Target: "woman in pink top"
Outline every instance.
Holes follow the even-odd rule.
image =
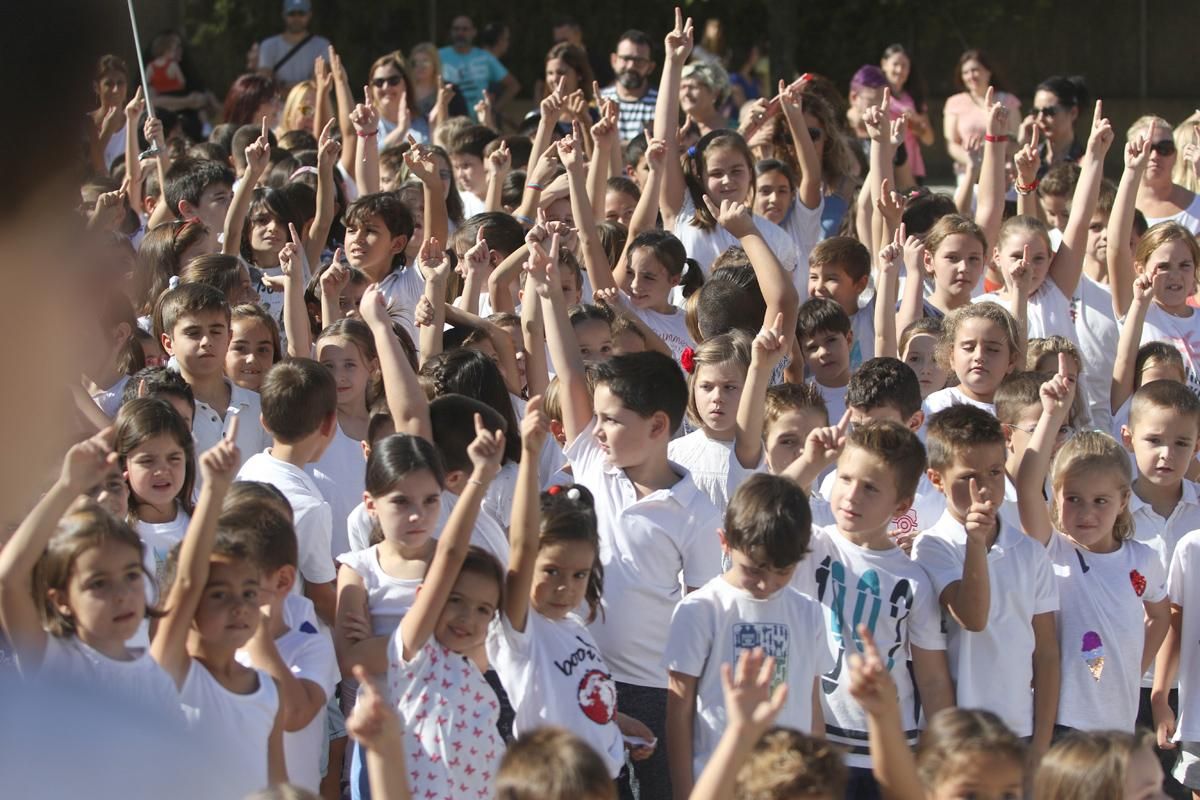
[[[919,79],[914,74],[911,57],[903,45],[896,43],[886,48],[882,55],[880,65],[891,87],[893,106],[899,111],[908,114],[904,144],[908,155],[911,172],[918,183],[922,183],[926,173],[921,146],[931,146],[934,142],[934,131],[929,119],[924,90]]]
[[[954,162],[956,175],[961,176],[965,174],[971,158],[965,144],[973,137],[984,137],[987,119],[986,95],[989,87],[995,85],[997,90],[1002,87],[994,79],[994,71],[988,58],[981,50],[972,49],[963,53],[959,60],[955,75],[955,82],[965,90],[946,99],[944,110],[944,131],[948,152]],[[1010,109],[1010,150],[1015,149],[1015,138],[1020,117],[1020,101],[1006,91],[997,91],[994,101],[1002,103]]]

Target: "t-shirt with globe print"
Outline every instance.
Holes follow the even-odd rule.
[[[624,762],[624,746],[622,736],[616,724],[617,700],[616,685],[589,631],[578,616],[571,614],[560,620],[549,619],[530,608],[524,632],[515,631],[506,616],[491,627],[487,643],[488,658],[498,675],[514,709],[513,733],[516,739],[546,725],[562,727],[580,736],[603,757],[612,777],[617,777]]]

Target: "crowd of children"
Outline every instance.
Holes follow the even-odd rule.
[[[109,694],[198,745],[209,798],[776,800],[862,798],[1200,798],[1200,592],[1186,571],[1200,566],[1200,314],[1196,310],[1200,225],[1170,174],[1178,155],[1167,122],[1147,115],[1127,131],[1120,183],[1103,178],[1116,136],[1100,102],[1064,163],[1012,116],[1013,97],[981,92],[981,141],[955,145],[971,163],[957,197],[892,190],[922,171],[918,140],[931,139],[928,120],[887,85],[903,46],[854,76],[848,122],[835,119],[828,80],[810,75],[745,110],[742,131],[679,112],[711,99],[713,66],[693,52],[693,24],[678,11],[666,37],[652,123],[628,142],[620,104],[582,82],[564,44],[528,135],[500,134],[486,100],[474,119],[441,112],[407,140],[391,93],[408,69],[401,54],[378,60],[360,103],[331,47],[308,131],[274,131],[265,114],[192,143],[147,114],[140,88],[124,107],[123,151],[84,186],[84,222],[99,265],[92,306],[75,324],[77,440],[46,489],[8,519],[0,541],[0,670]],[[109,95],[124,65],[106,55],[96,79]],[[1038,87],[1063,103],[1068,81]]]

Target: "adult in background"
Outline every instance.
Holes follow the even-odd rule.
[[[600,51],[594,52],[585,45],[583,28],[575,17],[563,15],[556,18],[552,27],[552,35],[555,44],[566,42],[582,49],[587,55],[587,59],[595,80],[602,86],[610,84],[615,78],[614,68],[603,56]]]
[[[314,58],[325,54],[330,44],[328,40],[309,31],[312,14],[310,0],[284,0],[282,10],[284,22],[284,32],[263,40],[258,49],[257,71],[271,77],[285,89],[297,83],[314,78]]]
[[[1086,85],[1081,77],[1053,76],[1041,82],[1035,90],[1033,109],[1021,124],[1020,138],[1023,145],[1029,142],[1033,126],[1038,129],[1040,164],[1039,179],[1053,166],[1063,162],[1076,163],[1083,154],[1085,142],[1080,142],[1075,135],[1075,125],[1081,109],[1088,105]]]
[[[475,106],[483,97],[489,86],[499,84],[500,96],[492,99],[493,107],[501,108],[516,95],[521,85],[490,52],[473,46],[477,30],[469,16],[461,15],[453,19],[450,30],[451,45],[439,49],[443,80],[455,85],[457,92],[462,96],[473,119]]]
[[[972,48],[963,53],[957,63],[953,81],[963,90],[945,101],[943,124],[948,153],[953,160],[956,176],[962,181],[972,161],[966,145],[974,138],[982,139],[985,134],[987,117],[986,98],[988,88],[993,87],[995,91],[994,102],[1002,103],[1009,108],[1011,129],[1007,135],[1016,136],[1021,101],[1004,90],[985,52]],[[1009,151],[1014,152],[1016,143],[1010,141]]]
[[[610,59],[612,68],[616,75],[616,83],[601,90],[601,98],[615,100],[619,107],[618,131],[621,140],[624,144],[642,133],[653,121],[658,92],[657,88],[651,85],[650,78],[657,66],[653,58],[651,41],[643,31],[631,29],[622,34]]]
[[[926,171],[921,148],[934,144],[934,131],[929,118],[925,97],[925,88],[915,71],[911,57],[904,45],[897,43],[886,48],[882,54],[880,66],[887,79],[891,89],[893,107],[908,115],[904,143],[909,161],[911,174],[917,183],[923,183]]]
[[[1182,225],[1195,235],[1200,234],[1200,195],[1173,181],[1173,170],[1180,156],[1169,123],[1161,117],[1148,115],[1139,118],[1128,129],[1126,140],[1131,143],[1144,136],[1150,150],[1137,192],[1136,208],[1143,213],[1149,226],[1172,220]]]

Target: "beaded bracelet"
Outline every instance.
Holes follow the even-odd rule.
[[[1015,185],[1016,192],[1021,195],[1027,195],[1032,193],[1038,188],[1040,181],[1035,179],[1031,184],[1022,184],[1018,182]]]

